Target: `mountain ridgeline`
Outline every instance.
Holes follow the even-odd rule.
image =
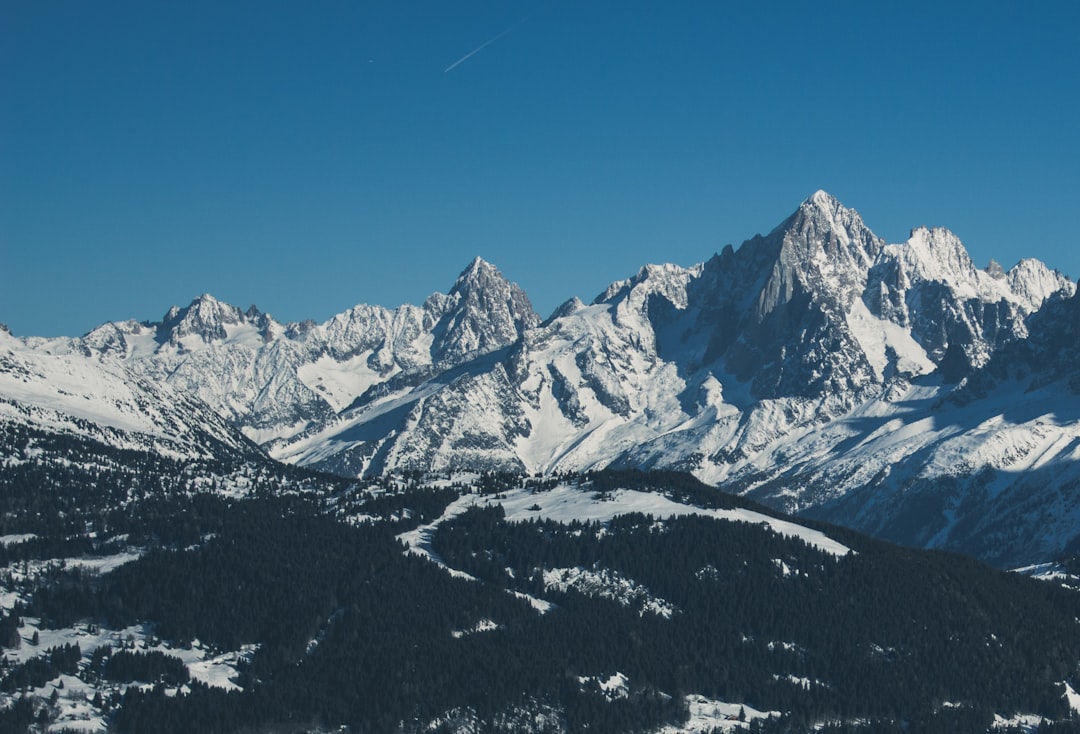
[[[1034,260],[1022,260],[1007,272],[995,262],[978,269],[957,237],[945,229],[916,228],[906,243],[887,244],[855,212],[820,190],[770,233],[730,247],[695,267],[646,266],[632,278],[612,284],[589,305],[573,298],[541,322],[523,291],[478,257],[445,294],[434,294],[421,306],[358,306],[321,323],[282,324],[253,307],[246,312],[205,295],[184,308],[173,307],[159,323],[110,322],[77,339],[4,338],[5,349],[37,359],[85,360],[88,369],[125,370],[148,383],[198,398],[277,460],[351,477],[406,470],[548,473],[613,468],[674,469],[788,512],[803,513],[908,544],[965,551],[1004,566],[1042,561],[1080,545],[1080,463],[1080,380],[1075,373],[1076,286],[1067,277]]]

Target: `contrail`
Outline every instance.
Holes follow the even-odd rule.
[[[444,69],[444,74],[449,72],[467,60],[512,31],[523,23],[531,14],[531,12],[513,24],[454,62]]]

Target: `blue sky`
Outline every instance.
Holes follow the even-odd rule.
[[[1009,267],[1022,257],[1037,257],[1075,278],[1080,275],[1080,242],[1074,222],[1080,199],[1080,3],[763,2],[759,3],[526,0],[439,2],[67,2],[0,0],[0,320],[19,335],[78,335],[109,319],[153,319],[205,292],[244,308],[253,303],[282,320],[322,320],[359,302],[396,306],[447,288],[475,255],[483,256],[525,289],[544,316],[572,295],[587,300],[648,262],[699,263],[726,245],[770,230],[819,187],[859,211],[873,231],[894,243],[918,225],[946,226],[958,234],[981,267],[992,257]]]

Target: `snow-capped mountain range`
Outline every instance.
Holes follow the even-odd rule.
[[[1074,357],[1080,312],[1073,281],[1035,260],[1023,260],[1007,272],[997,262],[978,269],[957,237],[945,229],[917,228],[906,243],[885,244],[856,213],[820,190],[779,226],[690,268],[648,265],[632,278],[611,285],[589,305],[573,298],[542,323],[523,292],[478,257],[445,295],[435,294],[419,307],[358,306],[323,323],[282,324],[253,307],[246,312],[205,295],[154,323],[108,323],[77,339],[0,339],[0,372],[11,373],[16,354],[71,368],[132,375],[139,386],[197,397],[276,459],[353,476],[405,468],[550,472],[604,467],[676,468],[782,509],[809,514],[907,543],[969,551],[1000,564],[1035,563],[1069,548],[1080,532],[1080,508],[1072,498],[1080,484],[1080,382]],[[1,394],[10,401],[35,402],[4,384]]]
[[[123,365],[105,360],[91,363],[85,357],[70,354],[52,355],[31,349],[0,327],[0,425],[9,430],[13,427],[26,427],[51,434],[69,435],[124,450],[145,451],[178,460],[208,460],[227,456],[241,459],[259,456],[258,447],[240,434],[221,416],[196,397],[133,373]],[[0,467],[11,461],[18,462],[29,457],[0,456]]]
[[[185,308],[173,306],[158,323],[133,322],[106,323],[78,339],[26,339],[26,346],[51,355],[82,355],[97,363],[121,364],[153,382],[164,383],[200,398],[258,442],[285,437],[312,424],[331,418],[371,388],[404,373],[430,375],[516,340],[524,330],[540,323],[523,291],[504,280],[493,267],[477,258],[462,274],[449,294],[434,293],[421,307],[405,305],[393,310],[361,304],[322,323],[306,322],[283,325],[253,306],[245,311],[204,294]]]

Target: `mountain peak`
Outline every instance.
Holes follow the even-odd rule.
[[[803,202],[802,206],[812,207],[832,210],[842,206],[838,200],[826,191],[819,189],[812,194]]]
[[[479,256],[476,256],[464,270],[460,274],[458,278],[458,282],[469,278],[478,276],[487,273],[493,273],[498,274],[497,268]]]
[[[986,273],[996,280],[1004,280],[1006,277],[1006,273],[1004,269],[998,261],[991,259],[985,269]]]
[[[934,279],[945,282],[968,281],[975,277],[976,267],[965,247],[957,236],[946,228],[921,226],[912,230],[905,247],[920,260],[923,268],[931,268],[936,272]]]
[[[862,229],[866,226],[856,211],[846,207],[835,197],[823,190],[818,190],[801,202],[800,206],[788,221],[812,220],[837,230],[844,230],[852,228]]]
[[[173,306],[164,317],[159,327],[159,331],[164,338],[174,342],[185,336],[197,335],[207,342],[226,338],[225,324],[241,324],[245,319],[243,312],[238,308],[218,300],[208,293],[204,293],[184,308]]]
[[[806,285],[817,282],[811,289],[819,292],[823,289],[838,294],[844,291],[843,299],[848,301],[857,286],[865,280],[866,274],[884,244],[866,225],[856,210],[844,207],[837,199],[820,189],[802,202],[798,209],[766,238],[776,244],[780,270],[775,272],[779,279],[772,284],[790,296],[790,284],[799,279]],[[771,296],[765,306],[766,311],[776,304]]]
[[[460,275],[446,298],[441,298],[439,308],[442,312],[433,333],[435,337],[432,347],[432,355],[437,359],[448,357],[454,359],[473,352],[486,352],[513,342],[527,329],[539,324],[540,319],[533,309],[524,291],[516,284],[508,281],[498,268],[477,256]]]
[[[489,291],[502,292],[506,291],[521,292],[521,288],[507,279],[496,266],[477,256],[470,263],[460,274],[448,294],[452,297],[482,291]]]
[[[797,210],[789,221],[796,221],[808,219],[824,223],[836,230],[865,229],[866,226],[857,212],[844,206],[838,199],[823,190],[818,190],[802,202]]]

